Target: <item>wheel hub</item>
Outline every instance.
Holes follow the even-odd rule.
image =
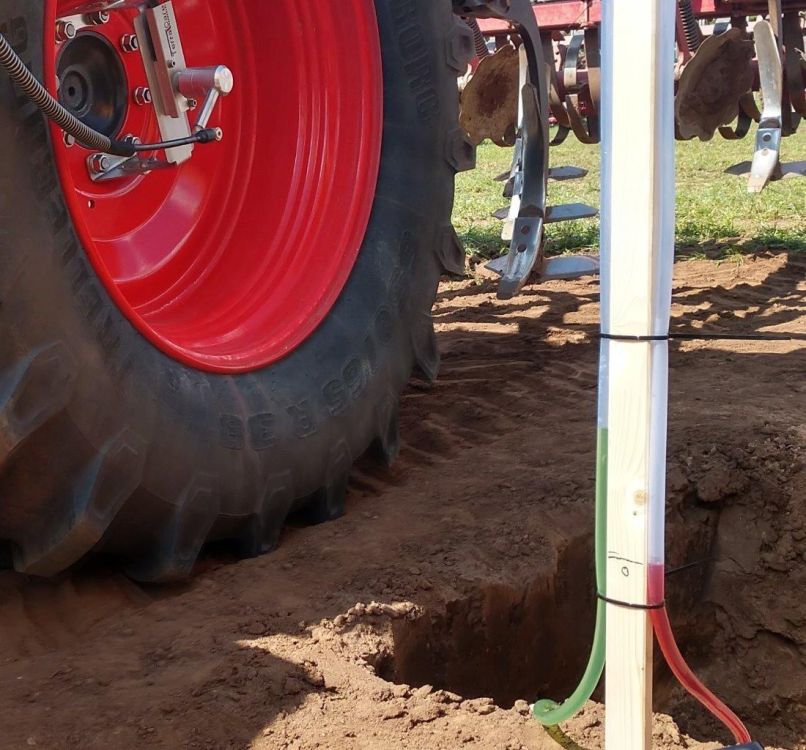
[[[57,75],[59,83],[58,97],[63,106],[86,125],[110,137],[118,133],[126,116],[127,104],[127,89],[125,72],[120,57],[106,38],[93,32],[86,32],[66,42],[60,51],[57,64]]]

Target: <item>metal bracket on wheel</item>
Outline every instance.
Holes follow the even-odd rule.
[[[510,299],[522,289],[532,272],[542,260],[544,225],[546,214],[549,140],[548,121],[548,94],[549,72],[544,56],[543,45],[531,3],[527,0],[453,0],[454,12],[460,15],[504,20],[516,27],[522,39],[522,72],[520,118],[518,140],[512,174],[513,193],[509,219],[505,228],[506,234],[511,227],[511,245],[497,295],[502,299]]]
[[[224,65],[191,68],[187,67],[173,0],[67,0],[59,9],[72,15],[63,15],[59,21],[81,28],[109,20],[109,11],[136,9],[138,13],[133,20],[137,42],[128,51],[140,50],[149,86],[146,91],[150,98],[140,103],[152,103],[162,142],[182,140],[205,130],[219,99],[233,92],[234,80],[231,70]],[[90,154],[87,159],[88,176],[96,183],[143,174],[181,164],[191,158],[195,146],[190,143],[164,148],[165,159],[140,156],[124,157],[100,153]],[[189,111],[197,109],[195,123],[191,126]],[[104,16],[98,22],[89,15]],[[139,142],[133,134],[126,138]],[[222,133],[220,129],[215,129],[220,140]]]
[[[761,192],[770,180],[774,179],[780,172],[780,145],[782,134],[783,69],[779,45],[771,24],[767,21],[761,20],[754,27],[755,46],[757,50],[763,105],[747,191],[754,193]]]
[[[97,154],[93,154],[88,157],[88,171],[93,182],[105,182],[133,176],[148,174],[156,170],[172,168],[174,164],[165,160],[139,155],[132,157],[120,157]],[[102,166],[95,161],[99,158],[107,160]]]
[[[189,102],[174,89],[173,76],[187,68],[185,58],[172,1],[168,1],[153,8],[145,7],[135,21],[135,27],[140,44],[140,48],[151,92],[154,97],[153,103],[161,135],[164,140],[184,138],[192,133],[188,115]],[[169,162],[179,164],[189,159],[193,152],[193,146],[183,146],[167,150],[166,157]]]

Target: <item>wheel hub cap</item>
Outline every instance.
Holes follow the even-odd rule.
[[[57,64],[57,76],[60,83],[58,97],[62,104],[76,117],[90,127],[109,136],[115,135],[120,129],[126,116],[127,102],[126,78],[122,62],[109,41],[99,34],[87,32],[65,43],[60,51]]]

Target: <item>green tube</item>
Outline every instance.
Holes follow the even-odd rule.
[[[556,725],[569,719],[578,712],[592,695],[601,678],[605,663],[605,602],[597,600],[596,622],[592,648],[587,667],[577,689],[561,705],[549,699],[538,700],[532,707],[532,713],[536,719],[546,726]],[[597,435],[597,463],[595,513],[595,561],[597,590],[603,593],[606,589],[607,471],[608,435],[607,428],[599,428]]]

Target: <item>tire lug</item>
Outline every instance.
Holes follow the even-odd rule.
[[[150,89],[146,87],[137,87],[134,91],[133,95],[135,103],[140,106],[151,104],[152,100],[152,95]]]
[[[135,34],[126,34],[121,37],[120,44],[122,50],[126,53],[131,53],[139,50],[139,40]]]
[[[56,38],[57,42],[65,42],[75,38],[77,33],[75,25],[69,21],[57,21],[56,26]]]
[[[300,513],[300,519],[311,525],[319,525],[336,519],[344,515],[344,502],[349,478],[349,474],[345,474],[330,484],[321,488],[310,497],[307,506]]]

